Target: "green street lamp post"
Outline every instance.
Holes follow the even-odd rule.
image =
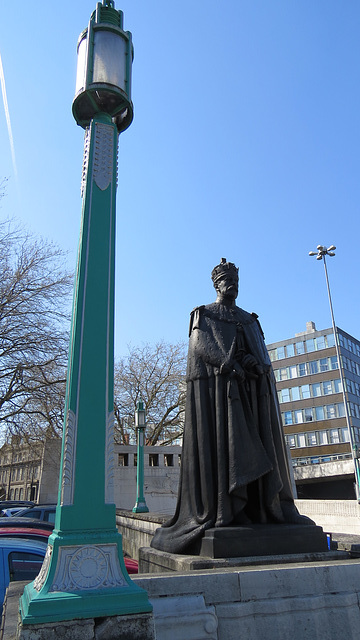
[[[142,399],[137,403],[137,408],[135,414],[135,424],[137,432],[137,496],[135,505],[132,511],[135,513],[144,513],[149,512],[144,495],[144,442],[146,423],[146,413]]]
[[[339,369],[346,421],[349,434],[352,456],[354,466],[355,486],[357,501],[360,502],[360,474],[358,454],[358,447],[355,440],[353,427],[351,423],[349,409],[346,394],[345,384],[342,361],[339,346],[338,333],[336,327],[329,281],[326,263],[326,256],[334,257],[336,248],[333,244],[328,248],[322,245],[317,245],[317,251],[310,251],[309,256],[316,256],[316,260],[323,260],[325,276],[329,301],[333,332],[334,334],[335,346]]]
[[[114,431],[113,408],[115,225],[118,134],[130,126],[133,116],[131,97],[131,68],[133,56],[131,33],[123,31],[123,13],[115,9],[113,0],[99,2],[78,42],[78,68],[73,112],[76,122],[85,129],[85,140],[82,185],[82,219],[74,295],[65,404],[65,418],[58,502],[54,530],[50,538],[43,566],[35,581],[26,586],[20,602],[22,625],[150,612],[152,608],[146,592],[131,581],[124,564],[121,536],[117,530],[113,492],[114,476]]]

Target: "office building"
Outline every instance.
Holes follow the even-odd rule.
[[[348,410],[348,417],[345,410],[344,396],[336,351],[334,334],[331,328],[317,331],[314,322],[307,322],[305,331],[292,338],[267,345],[275,375],[286,441],[290,449],[299,498],[326,498],[330,499],[343,498],[352,499],[356,498],[354,467],[356,463],[357,451],[360,446],[360,341],[337,327],[338,342]]]

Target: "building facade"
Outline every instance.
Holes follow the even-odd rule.
[[[49,504],[57,502],[61,449],[61,438],[46,439],[45,441],[33,443],[26,442],[17,436],[12,436],[11,441],[4,444],[0,449],[0,500],[31,500],[38,503]]]
[[[337,328],[337,333],[349,420],[346,415],[343,390],[335,344],[334,332],[331,328],[317,331],[314,322],[308,322],[305,331],[292,338],[267,345],[275,375],[286,441],[290,449],[299,497],[330,498],[345,498],[352,499],[356,497],[353,452],[360,448],[360,342],[341,329]]]

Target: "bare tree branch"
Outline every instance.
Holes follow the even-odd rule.
[[[116,435],[118,442],[126,444],[135,439],[134,415],[138,400],[142,398],[146,410],[147,420],[146,440],[147,444],[155,445],[160,442],[171,442],[182,435],[183,427],[185,386],[184,382],[186,367],[186,355],[184,343],[170,344],[160,342],[152,346],[146,343],[141,347],[129,348],[129,355],[115,363],[115,400],[114,404]]]

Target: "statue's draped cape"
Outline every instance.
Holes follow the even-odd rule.
[[[172,519],[156,531],[152,544],[154,548],[173,553],[197,553],[205,529],[254,522],[284,522],[284,506],[293,503],[288,466],[274,377],[261,328],[256,315],[237,308],[214,303],[194,309],[191,315],[187,375],[187,390],[184,434],[179,489],[176,511]],[[246,366],[248,353],[254,357],[258,366]]]

